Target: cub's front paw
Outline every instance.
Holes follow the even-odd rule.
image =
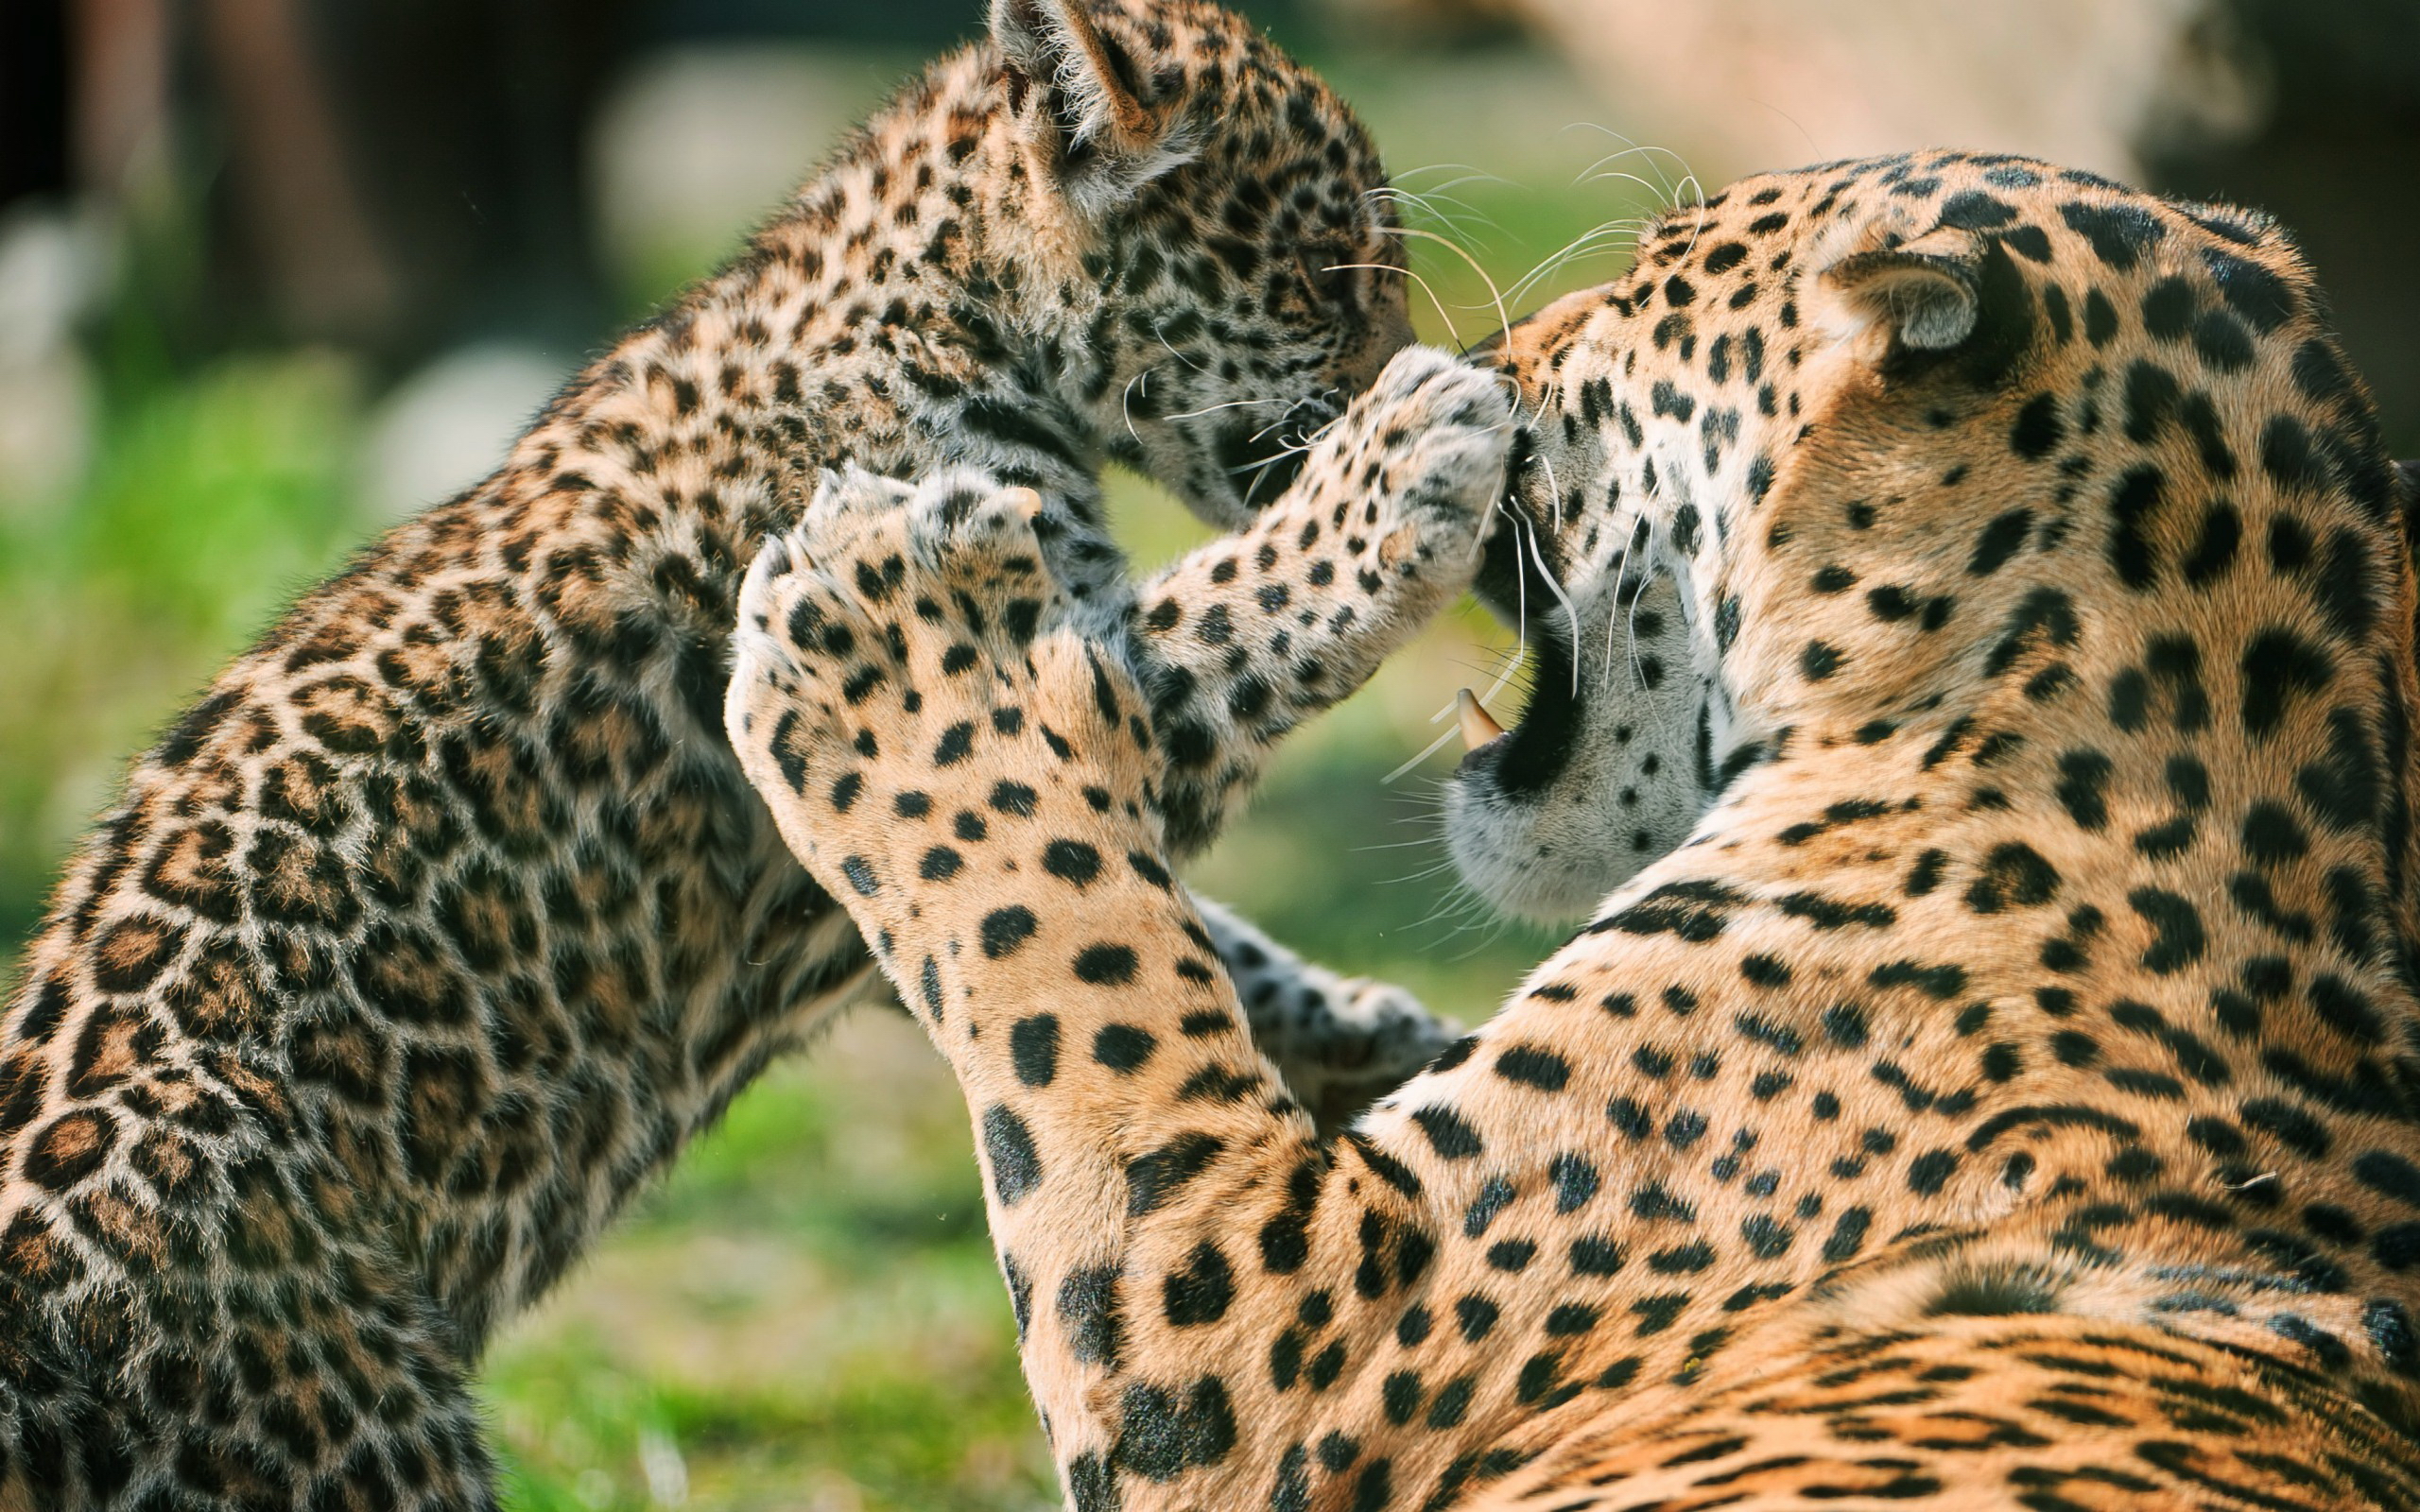
[[[1348,507],[1342,523],[1358,525],[1376,544],[1381,566],[1389,569],[1415,550],[1442,565],[1474,566],[1487,514],[1500,492],[1513,430],[1511,390],[1501,378],[1432,348],[1413,347],[1399,352],[1322,441],[1332,455],[1315,455],[1310,472],[1326,473],[1333,504]]]
[[[981,816],[1048,780],[1067,782],[1080,765],[1110,772],[1084,780],[1103,791],[1148,782],[1149,731],[1123,664],[1065,628],[1072,602],[1047,570],[1033,526],[1042,501],[1030,489],[1001,488],[977,473],[952,472],[912,486],[856,472],[828,479],[797,529],[764,545],[742,588],[725,725],[745,773],[770,807],[786,841],[820,882],[861,916],[907,896],[957,856],[932,828],[981,831]]]

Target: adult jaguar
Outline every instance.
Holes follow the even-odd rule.
[[[1465,758],[1454,819],[1475,880],[1539,911],[1611,896],[1491,1022],[1334,1141],[1274,1094],[1164,850],[1167,757],[1116,651],[1046,610],[1039,630],[908,620],[856,592],[851,559],[897,555],[934,594],[1050,596],[1013,492],[975,507],[934,499],[769,548],[743,595],[733,739],[792,847],[859,919],[961,1079],[1031,1381],[1076,1507],[1544,1508],[1876,1505],[2340,1508],[2420,1505],[2420,1022],[2413,993],[2413,576],[2392,470],[2306,266],[2269,221],[2016,159],[1926,153],[1754,178],[1651,229],[1633,274],[1533,317],[1498,348],[1529,407],[1514,513],[1480,582],[1500,608],[1525,599],[1541,658],[1526,718]],[[873,819],[905,783],[945,813],[1011,772],[1025,788],[1014,816],[932,869],[932,823]],[[978,733],[951,765],[857,759],[858,730],[912,754],[967,720]],[[921,702],[836,696],[873,667]],[[822,795],[862,781],[859,807],[838,815]]]
[[[1343,694],[1460,579],[1473,541],[1467,510],[1424,535],[1423,490],[1494,489],[1507,404],[1487,377],[1409,352],[1315,449],[1292,438],[1371,382],[1409,335],[1377,159],[1347,109],[1235,16],[1191,0],[994,0],[991,37],[912,81],[730,265],[573,380],[489,481],[392,533],[293,609],[152,749],[63,881],[0,1027],[0,1505],[475,1507],[493,1496],[467,1378],[495,1324],[547,1288],[628,1197],[769,1059],[825,1022],[872,971],[849,919],[788,858],[719,734],[728,641],[739,572],[822,468],[977,465],[1047,491],[1045,556],[1107,635],[1134,604],[1101,521],[1097,472],[1105,456],[1152,471],[1204,515],[1253,530],[1162,580],[1205,616],[1200,632],[1148,647],[1180,843],[1199,842],[1284,730]],[[1418,1065],[1443,1039],[1397,994],[1312,970],[1230,920],[1220,932],[1300,1091],[1335,1108]],[[1373,485],[1360,457],[1390,432],[1442,427],[1470,441],[1438,455],[1461,472]]]

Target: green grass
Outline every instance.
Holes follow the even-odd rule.
[[[358,538],[346,506],[362,397],[354,368],[331,352],[296,352],[227,361],[180,384],[151,387],[106,421],[93,474],[76,498],[46,507],[9,499],[0,485],[0,940],[14,942],[27,931],[60,853],[112,791],[129,755],[295,594],[333,567]]]
[[[1054,1486],[1016,1368],[1011,1324],[983,1229],[979,1193],[956,1091],[913,1024],[882,1009],[854,1015],[812,1058],[776,1071],[744,1097],[595,1259],[492,1355],[484,1385],[511,1473],[508,1500],[523,1508],[652,1506],[680,1487],[692,1506],[931,1509],[935,1512],[1004,1512],[1051,1505]]]

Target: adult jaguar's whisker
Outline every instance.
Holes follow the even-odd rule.
[[[1254,407],[1289,403],[1276,398],[1239,399],[1208,405],[1193,410],[1162,417],[1170,421],[1187,420],[1226,409],[1244,407]]]
[[[1488,289],[1498,321],[1497,330],[1509,330],[1512,324],[1505,302],[1493,278],[1470,253],[1447,238],[1414,228],[1396,228],[1399,234],[1434,241],[1463,260]]]

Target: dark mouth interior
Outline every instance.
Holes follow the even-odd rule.
[[[1574,674],[1573,628],[1563,617],[1558,597],[1531,549],[1537,540],[1532,513],[1518,494],[1533,455],[1526,431],[1516,437],[1507,469],[1513,488],[1497,511],[1473,591],[1501,620],[1519,627],[1527,644],[1529,686],[1519,715],[1504,736],[1464,758],[1464,771],[1474,773],[1485,767],[1501,795],[1515,801],[1534,800],[1556,783],[1568,766],[1582,722],[1584,705]]]
[[[1465,765],[1482,761],[1491,767],[1494,784],[1504,797],[1514,801],[1533,801],[1560,781],[1570,763],[1583,720],[1583,700],[1574,671],[1567,629],[1532,621],[1527,630],[1529,688],[1518,716],[1505,736],[1465,758]]]

